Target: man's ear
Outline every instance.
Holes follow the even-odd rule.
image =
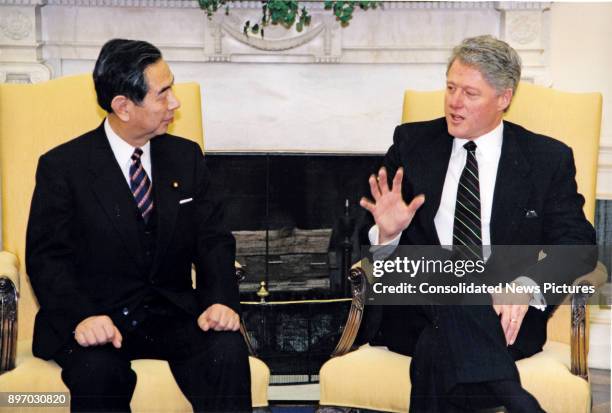
[[[498,102],[500,111],[506,111],[508,107],[509,107],[512,100],[513,94],[513,90],[510,88],[506,88],[499,96]]]
[[[116,95],[111,102],[111,106],[115,115],[125,122],[129,121],[130,117],[130,113],[133,106],[132,101],[123,95]]]

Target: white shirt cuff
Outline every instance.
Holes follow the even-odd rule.
[[[534,292],[530,301],[529,305],[541,311],[545,311],[547,305],[544,297],[541,292]],[[532,279],[526,276],[521,276],[514,280],[515,283],[525,286],[538,286],[538,284]]]
[[[373,225],[370,229],[368,233],[368,237],[371,245],[370,249],[370,253],[372,253],[374,260],[382,260],[386,259],[389,255],[391,255],[398,245],[401,237],[401,233],[393,239],[383,244],[379,244],[379,231],[377,225]]]
[[[379,239],[379,231],[377,225],[373,225],[370,229],[368,235],[371,246],[388,245],[396,246],[400,244],[399,243],[401,236],[401,232],[393,239],[383,244],[380,244]]]

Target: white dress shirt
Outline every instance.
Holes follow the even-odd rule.
[[[478,165],[481,209],[481,230],[483,246],[491,246],[490,225],[494,191],[503,138],[503,121],[496,128],[486,134],[473,140],[477,146],[475,154]],[[440,204],[434,219],[435,226],[441,245],[446,246],[453,246],[453,234],[456,200],[460,177],[467,161],[467,150],[463,147],[469,140],[454,138],[452,150],[444,183]],[[489,250],[489,254],[485,254],[485,260],[490,254]]]
[[[473,140],[477,146],[475,154],[478,165],[479,175],[481,210],[481,229],[483,248],[483,256],[486,261],[490,255],[491,236],[490,227],[493,199],[496,180],[503,139],[503,121],[498,126],[489,132]],[[444,183],[440,204],[434,219],[435,227],[441,246],[453,246],[453,239],[454,217],[459,180],[467,160],[467,150],[463,147],[469,140],[454,138],[452,150]],[[544,297],[540,294],[536,294],[529,304],[541,310],[545,309]],[[379,237],[378,228],[375,224],[369,231],[369,237],[371,245],[379,245]],[[533,280],[525,276],[520,276],[514,281],[523,285],[537,285]],[[398,246],[401,235],[401,232],[397,237],[384,245]]]
[[[104,122],[104,129],[108,140],[114,155],[119,165],[129,187],[130,185],[130,176],[129,171],[132,163],[131,156],[136,148],[129,144],[115,133],[109,123],[108,118]],[[151,183],[152,183],[152,173],[150,150],[150,142],[148,142],[140,148],[143,152],[141,156],[141,162],[145,171],[147,174]]]

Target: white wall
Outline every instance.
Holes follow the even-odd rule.
[[[603,94],[603,114],[601,135],[600,170],[598,178],[598,198],[612,199],[612,2],[605,3],[553,3],[551,7],[551,23],[550,74],[553,87],[562,90],[577,92],[599,92]]]

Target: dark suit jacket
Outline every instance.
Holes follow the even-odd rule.
[[[570,283],[579,276],[591,271],[596,265],[595,232],[582,211],[584,199],[577,191],[572,150],[564,144],[551,138],[533,133],[516,124],[504,122],[503,140],[494,193],[490,228],[492,245],[585,245],[579,257],[552,251],[545,260],[538,262],[538,248],[521,258],[525,272],[513,273],[511,280],[521,275],[527,275],[540,284],[544,282]],[[400,166],[404,166],[403,197],[408,203],[418,194],[425,194],[426,200],[407,229],[402,233],[400,245],[440,245],[433,220],[439,207],[454,138],[448,134],[445,117],[431,121],[403,124],[396,128],[392,145],[385,157],[384,164],[388,172],[389,184]],[[414,309],[386,306],[382,315],[377,311],[372,311],[360,335],[361,341],[368,340],[380,324],[378,341],[399,352],[410,354],[418,337],[405,332],[420,329],[426,320],[405,314]],[[524,357],[540,350],[546,339],[546,322],[555,307],[549,305],[545,313],[530,308],[514,347]],[[549,294],[544,296],[549,303],[559,299]],[[371,225],[371,221],[364,225],[362,239]],[[528,211],[535,211],[538,217],[533,217]],[[495,251],[490,260],[495,263]],[[509,263],[505,268],[514,269]]]
[[[48,359],[67,341],[78,323],[89,316],[119,314],[124,307],[131,311],[148,295],[158,294],[195,316],[214,303],[221,303],[239,311],[239,296],[234,267],[235,239],[222,225],[222,213],[210,189],[211,178],[208,173],[202,152],[196,143],[167,134],[151,139],[152,178],[157,221],[157,241],[151,267],[145,266],[146,254],[139,237],[139,214],[132,194],[111,149],[102,124],[98,128],[53,149],[40,157],[27,232],[26,259],[27,271],[40,306],[35,322],[33,351],[36,356]],[[193,262],[197,272],[197,289],[192,289],[191,270]],[[191,202],[179,204],[180,200],[194,198]]]

